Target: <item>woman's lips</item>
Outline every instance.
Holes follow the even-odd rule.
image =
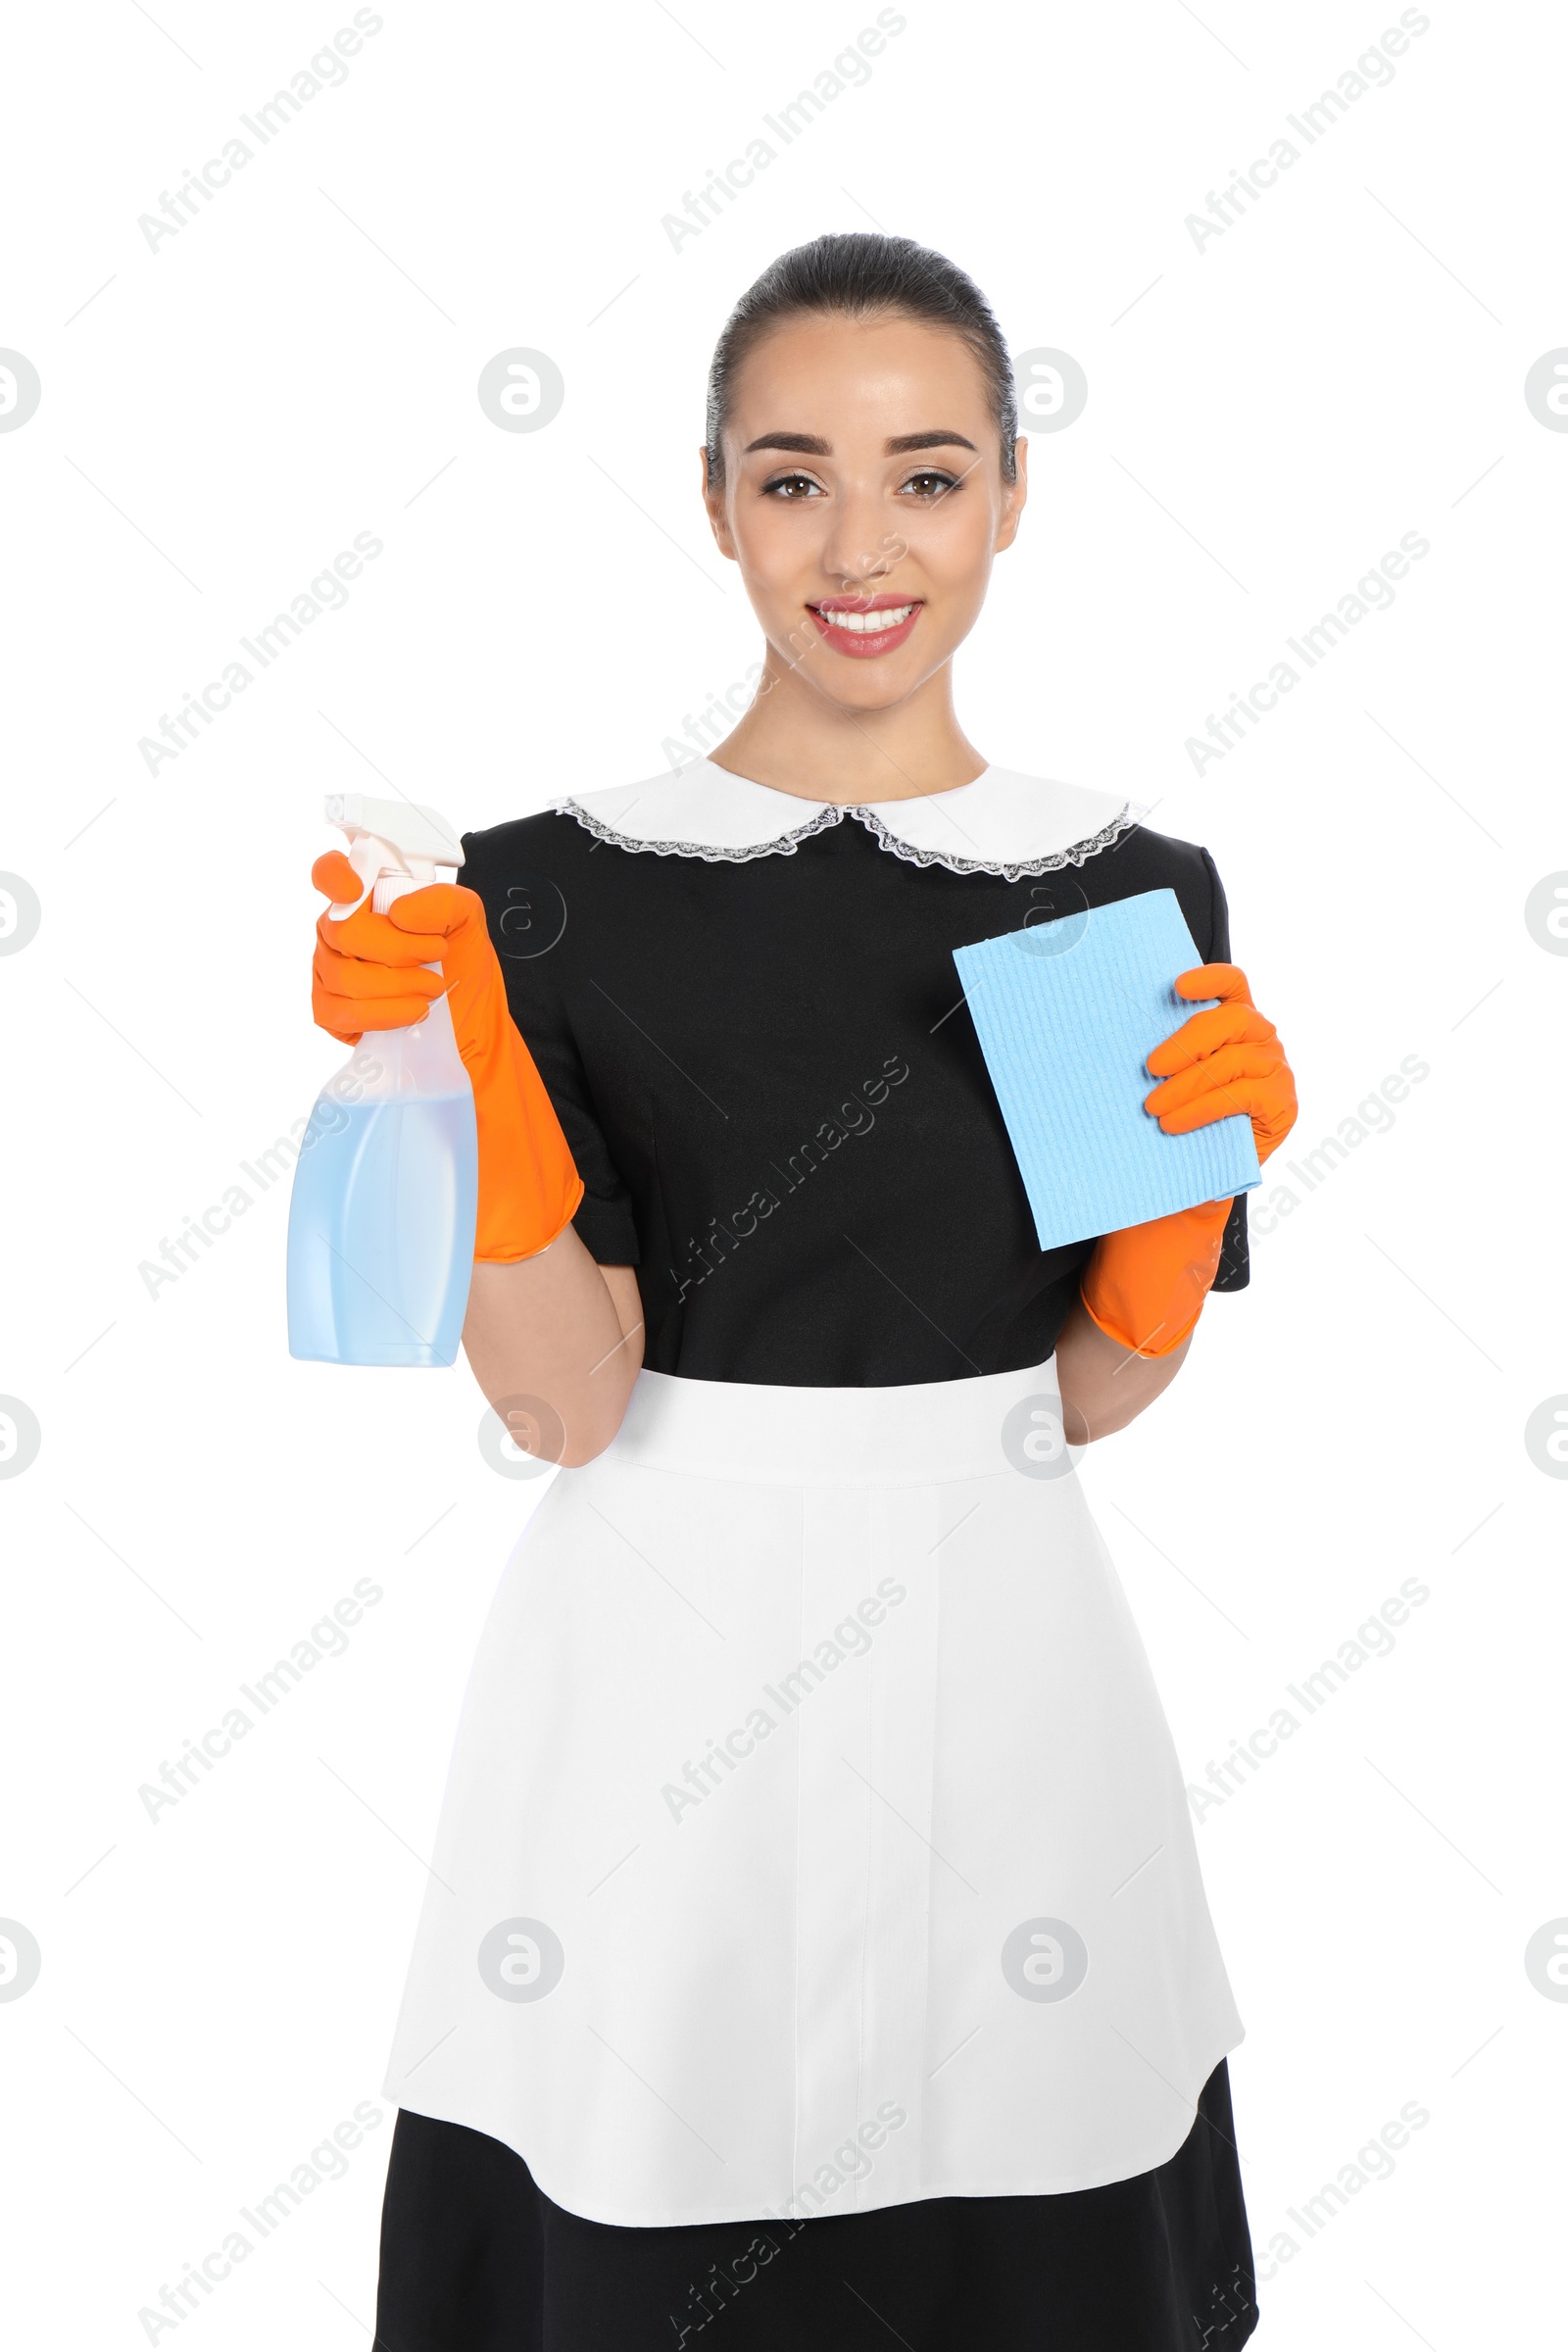
[[[923,610],[921,600],[882,596],[873,598],[825,598],[808,606],[821,637],[834,650],[855,659],[873,659],[893,651],[907,639]]]

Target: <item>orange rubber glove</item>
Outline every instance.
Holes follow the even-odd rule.
[[[1174,987],[1185,998],[1218,998],[1213,1008],[1197,1013],[1150,1054],[1146,1066],[1161,1083],[1146,1098],[1145,1106],[1167,1134],[1187,1133],[1235,1113],[1250,1115],[1260,1164],[1282,1144],[1295,1122],[1298,1108],[1294,1079],[1273,1026],[1251,1004],[1246,975],[1232,963],[1206,964],[1178,976]],[[1201,1204],[1102,1237],[1081,1279],[1081,1298],[1094,1322],[1117,1344],[1147,1358],[1169,1355],[1194,1330],[1217,1272],[1223,1233],[1232,1203],[1229,1200]]]
[[[549,1096],[510,1013],[503,978],[478,895],[458,885],[438,882],[398,898],[384,916],[373,913],[369,898],[342,922],[319,917],[313,970],[313,1012],[318,1025],[350,1046],[365,1032],[408,1027],[422,1019],[433,1002],[446,994],[458,1048],[472,1085],[478,1141],[478,1199],[474,1253],[476,1262],[510,1262],[535,1255],[556,1240],[571,1219],[585,1190]],[[364,887],[345,855],[334,851],[318,859],[311,872],[314,885],[337,905],[358,899]],[[440,973],[421,968],[439,961]]]

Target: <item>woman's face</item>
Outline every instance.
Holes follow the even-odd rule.
[[[957,334],[903,318],[861,322],[839,316],[805,316],[782,322],[752,350],[738,372],[724,443],[725,479],[705,494],[718,548],[736,562],[770,649],[769,672],[791,671],[849,713],[886,710],[904,701],[951,659],[980,613],[995,554],[1012,543],[1026,491],[1021,442],[1016,482],[1003,480],[1000,441],[978,361]]]

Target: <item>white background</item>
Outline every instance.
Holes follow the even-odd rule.
[[[1526,1939],[1568,1908],[1562,1811],[1563,1485],[1526,1456],[1526,1416],[1568,1386],[1561,1234],[1561,1004],[1568,964],[1526,931],[1526,893],[1567,863],[1559,725],[1567,440],[1526,408],[1526,369],[1568,339],[1560,228],[1564,23],[1544,9],[1435,5],[1396,69],[1309,148],[1285,126],[1399,17],[1375,1],[1024,10],[914,0],[873,70],[678,252],[661,221],[875,19],[869,0],[801,0],[784,12],[622,0],[597,11],[387,5],[353,65],[156,252],[137,224],[352,17],[322,0],[252,10],[105,1],[13,21],[0,162],[9,250],[0,335],[41,373],[38,414],[0,442],[9,694],[0,862],[39,894],[38,936],[0,963],[10,1118],[0,1389],[38,1416],[38,1459],[1,1484],[8,1815],[0,1908],[39,1939],[42,1975],[1,2012],[9,2333],[24,2344],[142,2344],[138,2314],[366,2099],[383,2113],[353,2157],[161,2343],[368,2345],[389,2112],[378,2088],[465,1676],[491,1590],[536,1489],[485,1467],[470,1375],[363,1374],[290,1362],[282,1325],[286,1182],[263,1193],[238,1170],[301,1117],[341,1053],[310,1026],[307,971],[322,792],[394,787],[474,826],[662,768],[663,742],[757,659],[758,633],[695,495],[704,367],[728,305],[774,253],[823,229],[883,225],[949,250],[988,290],[1015,350],[1064,348],[1088,373],[1086,413],[1032,443],[1033,505],[959,674],[961,716],[992,760],[1160,802],[1155,825],[1209,845],[1229,888],[1236,949],[1300,1073],[1299,1156],[1412,1054],[1431,1075],[1254,1249],[1250,1293],[1213,1302],[1180,1382],[1083,1472],[1138,1612],[1193,1783],[1411,1577],[1430,1592],[1397,1635],[1198,1828],[1209,1893],[1249,2034],[1232,2073],[1270,2348],[1540,2341],[1553,2296],[1567,2009],[1526,1980]],[[1409,531],[1431,552],[1245,742],[1198,776],[1184,744]],[[178,1803],[150,1820],[137,1791],[367,1575],[383,1593],[348,1640]],[[137,746],[363,531],[384,546],[354,587],[178,757],[150,773]],[[503,433],[479,410],[479,368],[512,345],[550,353],[567,395],[547,430]],[[1430,2115],[1396,2161],[1310,2237],[1291,2217],[1409,2101]],[[1284,133],[1301,159],[1226,232],[1198,247],[1184,220]],[[238,1181],[253,1205],[154,1297],[137,1267]]]

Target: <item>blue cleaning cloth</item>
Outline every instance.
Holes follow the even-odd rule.
[[[1201,962],[1173,891],[1161,889],[957,949],[955,958],[1044,1250],[1253,1189],[1261,1181],[1250,1118],[1239,1113],[1183,1136],[1167,1136],[1142,1103],[1155,1083],[1144,1066],[1149,1052],[1213,1000],[1190,1001],[1176,995],[1174,978]]]

